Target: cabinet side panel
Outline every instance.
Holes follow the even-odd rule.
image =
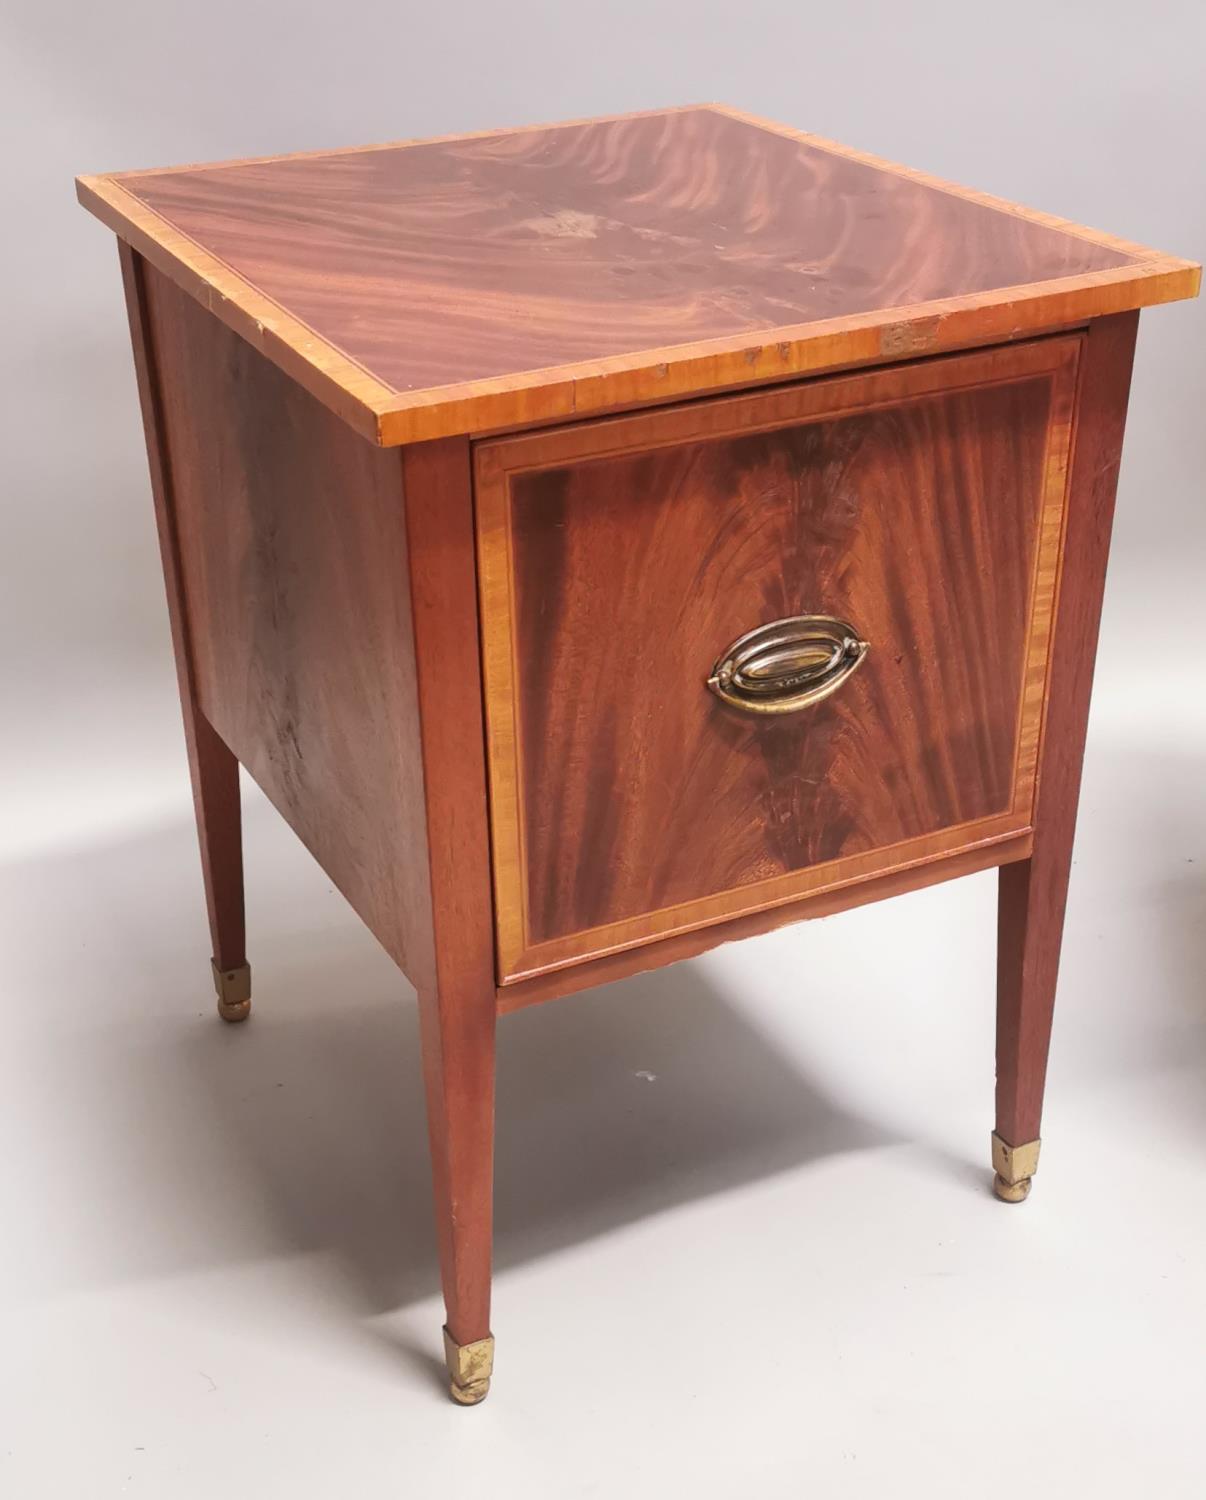
[[[412,622],[400,455],[373,447],[160,273],[145,267],[150,329],[158,374],[199,707],[386,949],[409,974],[418,961],[431,918]]]

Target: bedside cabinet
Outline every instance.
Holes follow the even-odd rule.
[[[414,143],[79,179],[80,200],[119,235],[196,806],[220,1016],[238,1022],[251,1008],[244,930],[238,767],[244,765],[418,990],[452,1396],[472,1405],[489,1389],[494,1041],[498,1014],[698,953],[717,943],[996,865],[1000,867],[995,1191],[1009,1203],[1025,1198],[1037,1164],[1043,1089],[1095,647],[1138,309],[1197,293],[1197,266],[969,191],[727,108],[710,106]]]

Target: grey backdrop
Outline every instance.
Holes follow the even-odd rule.
[[[258,1018],[235,1035],[211,1020],[205,924],[157,549],[113,236],[74,204],[73,174],[463,131],[715,98],[1189,258],[1206,252],[1206,6],[1186,4],[690,3],[142,3],[0,3],[0,106],[4,129],[0,517],[0,1136],[2,1140],[0,1472],[20,1495],[155,1495],[390,1493],[389,1476],[412,1475],[411,1493],[644,1496],[799,1495],[960,1497],[1201,1496],[1206,1203],[1206,890],[1203,305],[1180,304],[1143,315],[1093,715],[1040,1180],[1025,1210],[1001,1209],[986,1192],[991,1090],[993,876],[973,877],[507,1020],[500,1041],[499,1389],[473,1417],[432,1404],[438,1331],[413,1017],[394,972],[262,802],[249,800],[249,901]],[[585,1382],[556,1380],[569,1327],[595,1362]],[[762,1327],[762,1288],[773,1283],[788,1338]]]

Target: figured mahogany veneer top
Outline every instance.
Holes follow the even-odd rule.
[[[1196,293],[1199,270],[1190,264],[973,193],[718,105],[422,142],[78,180],[80,199],[127,241],[369,437],[385,444],[504,427],[992,340]]]

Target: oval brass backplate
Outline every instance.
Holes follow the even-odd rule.
[[[829,696],[860,666],[870,648],[849,623],[831,616],[805,615],[771,622],[750,631],[734,642],[715,664],[707,681],[708,688],[727,704],[753,714],[780,714],[796,712]]]

